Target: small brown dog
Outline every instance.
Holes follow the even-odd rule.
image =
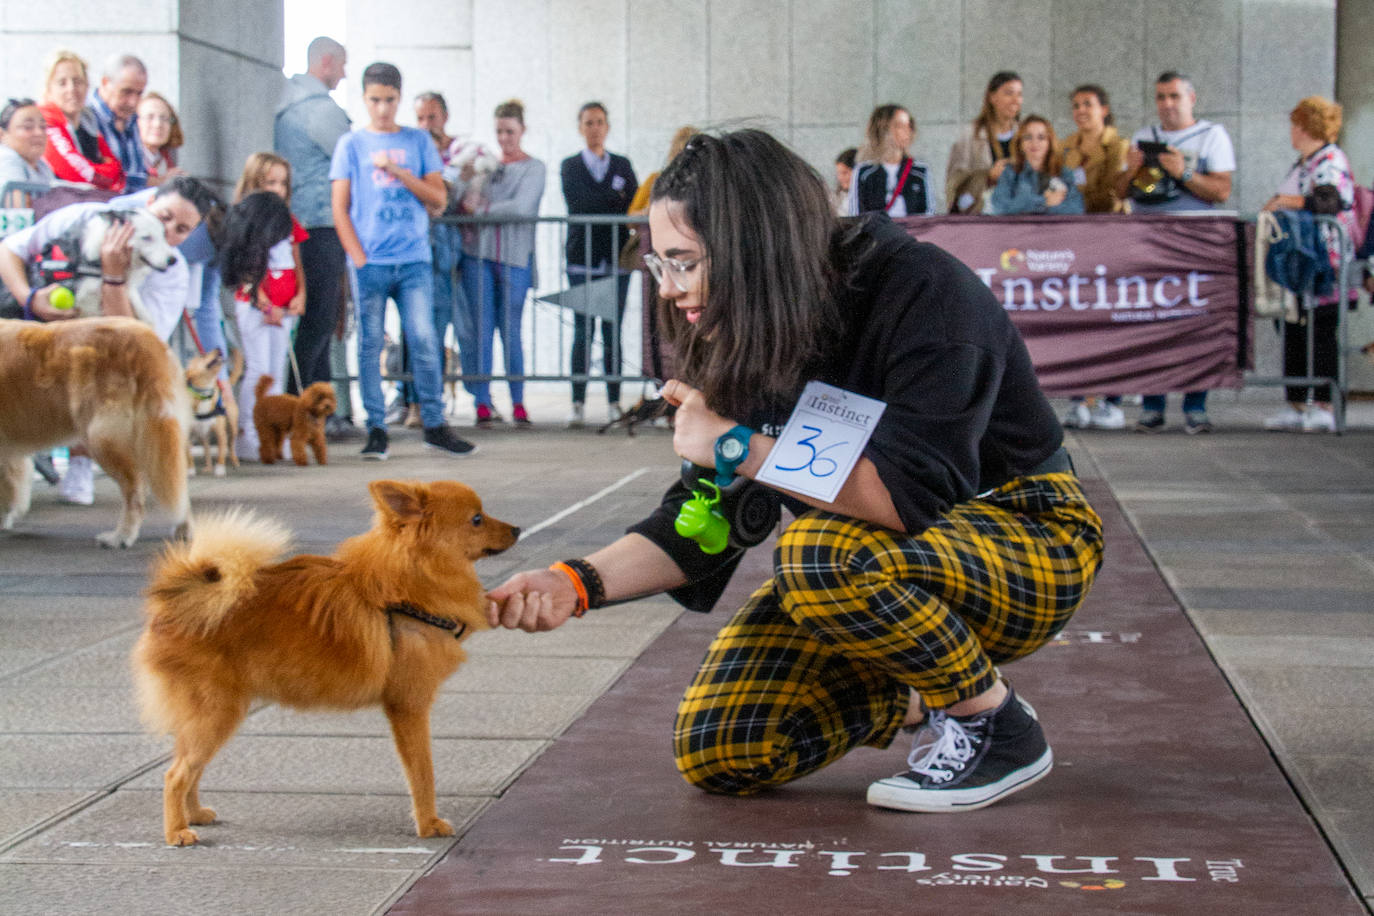
[[[145,501],[149,492],[174,515],[177,536],[186,534],[190,509],[186,477],[186,430],[191,412],[182,368],[162,340],[148,326],[132,318],[104,317],[45,322],[0,319],[0,516],[7,530],[29,510],[32,467],[28,456],[44,448],[83,441],[93,458],[119,486],[125,503],[116,528],[96,536],[102,547],[129,547],[137,540],[145,514]]]
[[[278,562],[290,538],[282,527],[241,510],[198,520],[194,540],[169,547],[154,570],[146,608],[146,628],[132,656],[144,721],[176,738],[174,755],[164,785],[164,834],[168,845],[192,845],[199,839],[189,825],[212,823],[216,813],[200,804],[198,788],[204,768],[239,726],[254,700],[265,699],[300,708],[358,708],[380,704],[387,715],[412,796],[415,823],[419,837],[453,835],[451,824],[437,816],[428,714],[441,684],[466,658],[459,640],[486,626],[484,591],[472,563],[515,544],[519,529],[484,515],[479,498],[468,486],[455,482],[375,481],[369,485],[377,511],[372,529],[343,543],[332,557],[300,555]]]
[[[219,478],[226,475],[226,459],[237,469],[239,464],[235,446],[235,432],[238,422],[238,405],[232,394],[234,378],[227,387],[220,385],[219,374],[224,362],[223,354],[217,348],[189,359],[185,372],[187,386],[192,401],[193,413],[188,444],[188,467],[191,477],[196,473],[195,463],[189,452],[190,446],[199,440],[204,450],[204,470]],[[212,439],[216,450],[212,456]]]
[[[336,411],[337,401],[332,385],[327,382],[317,382],[307,387],[300,397],[287,394],[270,395],[266,393],[275,380],[264,374],[257,383],[253,419],[259,437],[259,454],[262,464],[272,464],[283,457],[282,440],[289,434],[293,462],[299,466],[307,466],[307,443],[314,454],[319,465],[327,465],[327,448],[325,434],[325,420]]]

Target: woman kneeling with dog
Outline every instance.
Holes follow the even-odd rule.
[[[871,784],[868,802],[902,810],[944,812],[980,808],[1043,777],[1053,761],[1035,714],[998,675],[995,664],[1026,656],[1055,636],[1083,601],[1102,559],[1102,530],[1061,447],[1062,429],[1038,386],[1025,345],[998,303],[973,272],[937,247],[918,243],[878,214],[843,226],[833,217],[824,183],[808,165],[765,132],[746,131],[694,138],[655,183],[650,212],[653,252],[644,259],[657,281],[682,369],[662,392],[677,407],[674,449],[691,464],[714,469],[716,484],[759,475],[807,384],[817,381],[885,405],[853,469],[830,501],[773,485],[795,517],[778,538],[772,576],[718,634],[679,708],[675,732],[677,764],[686,781],[712,792],[745,795],[790,781],[828,764],[860,745],[887,747],[901,728],[919,725],[907,772]],[[694,610],[710,610],[739,562],[742,547],[708,555],[674,523],[689,490],[676,484],[653,513],[614,543],[586,557],[516,575],[489,593],[491,624],[534,631],[552,629],[591,607],[665,591]],[[784,444],[816,448],[825,444],[814,438]]]

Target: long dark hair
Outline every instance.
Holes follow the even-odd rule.
[[[790,406],[811,374],[819,369],[842,334],[842,322],[836,302],[840,278],[834,247],[838,242],[838,225],[824,181],[804,160],[764,131],[748,129],[714,135],[696,134],[654,183],[651,202],[666,201],[678,205],[673,219],[696,234],[703,246],[702,313],[697,324],[688,323],[671,304],[660,300],[661,321],[677,351],[681,378],[701,390],[712,409],[725,416],[745,420],[758,408]]]
[[[280,196],[271,191],[260,191],[249,194],[228,209],[225,219],[223,233],[223,244],[220,251],[220,267],[224,286],[232,288],[251,287],[250,302],[255,302],[258,288],[267,273],[269,250],[276,244],[291,236],[293,226],[290,211]]]

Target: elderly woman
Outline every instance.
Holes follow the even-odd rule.
[[[34,99],[10,99],[0,112],[0,189],[12,181],[35,185],[50,186],[54,178],[52,170],[43,159],[46,143],[45,120]],[[26,195],[17,191],[12,202],[9,194],[0,206],[25,206]]]
[[[137,121],[148,173],[148,186],[155,186],[176,174],[185,174],[176,165],[177,150],[183,145],[184,139],[176,112],[165,98],[156,92],[149,92],[144,95],[138,106]]]
[[[1342,105],[1317,95],[1302,99],[1290,114],[1290,143],[1299,156],[1275,193],[1264,206],[1263,210],[1306,209],[1319,214],[1334,215],[1349,234],[1355,230],[1354,199],[1355,185],[1347,155],[1335,144],[1342,126]],[[1320,299],[1316,308],[1302,315],[1298,324],[1288,326],[1284,335],[1284,375],[1291,376],[1335,377],[1337,373],[1339,320],[1337,294]],[[1314,387],[1289,386],[1286,391],[1289,406],[1264,421],[1267,429],[1282,431],[1330,432],[1336,430],[1329,384]],[[1323,235],[1333,267],[1340,267],[1340,251],[1336,233],[1323,227]],[[1311,320],[1312,360],[1309,366],[1307,355],[1307,322]]]
[[[908,151],[916,135],[916,125],[909,111],[897,104],[883,104],[873,110],[867,126],[865,143],[856,157],[859,161],[851,180],[845,215],[882,211],[894,217],[934,214],[935,201],[927,164],[910,158]]]
[[[125,178],[122,166],[94,125],[84,126],[82,120],[89,84],[86,62],[73,52],[59,49],[50,55],[46,69],[42,110],[47,126],[47,145],[45,159],[58,179],[91,184],[98,188],[119,192],[125,189]]]
[[[964,130],[951,148],[946,172],[945,201],[951,213],[980,213],[984,203],[984,193],[996,184],[1011,159],[1011,145],[1016,133],[1022,105],[1023,85],[1019,76],[1013,71],[1000,71],[993,76],[987,85],[980,114]]]

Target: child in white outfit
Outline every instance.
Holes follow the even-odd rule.
[[[235,192],[235,230],[253,242],[246,249],[254,254],[233,267],[236,275],[224,270],[224,284],[235,289],[235,310],[244,358],[244,372],[239,391],[239,434],[236,451],[241,459],[256,460],[259,454],[259,442],[253,420],[256,386],[263,374],[274,378],[270,393],[282,393],[292,329],[304,309],[306,291],[299,246],[309,235],[288,213],[289,231],[281,233],[280,208],[273,206],[263,193],[273,194],[289,205],[290,167],[286,160],[272,153],[260,152],[250,155]],[[258,266],[263,246],[268,246],[262,267]]]

